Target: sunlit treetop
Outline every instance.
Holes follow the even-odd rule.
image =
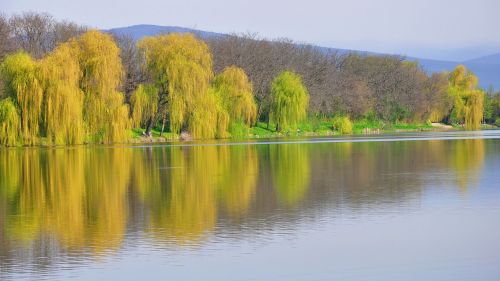
[[[122,63],[120,57],[120,50],[114,41],[111,35],[95,30],[90,30],[71,42],[79,49],[79,58],[83,76],[82,77],[81,85],[84,91],[99,94],[116,91],[121,84],[124,73]]]
[[[476,88],[478,84],[478,78],[472,73],[463,65],[458,65],[450,74],[449,80],[452,87],[457,87],[463,90],[471,90]]]

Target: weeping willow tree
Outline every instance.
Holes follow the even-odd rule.
[[[465,125],[466,129],[471,130],[479,130],[481,126],[481,121],[483,117],[484,107],[484,92],[476,89],[467,93],[467,95],[463,97],[466,101],[465,100],[464,115]]]
[[[196,97],[193,103],[192,108],[189,113],[188,124],[188,129],[194,138],[199,139],[216,138],[215,137],[221,138],[226,137],[228,125],[229,125],[229,116],[226,110],[222,106],[219,98],[215,93],[213,89],[209,89],[206,94]]]
[[[92,30],[85,33],[72,42],[79,51],[79,62],[82,73],[82,77],[80,81],[80,86],[84,93],[84,108],[83,113],[87,128],[87,131],[92,141],[101,142],[121,142],[126,140],[128,136],[128,130],[130,126],[129,113],[129,109],[124,103],[124,96],[118,90],[123,77],[123,67],[119,56],[120,52],[111,35],[100,32],[96,30]]]
[[[243,69],[233,66],[227,68],[220,74],[215,77],[214,82],[214,87],[221,100],[223,108],[228,112],[230,118],[230,122],[242,122],[248,126],[252,126],[255,123],[257,114],[257,107],[254,96],[252,85]]]
[[[159,100],[158,113],[165,105],[167,109],[171,133],[178,133],[190,123],[190,129],[194,129],[198,133],[211,131],[208,124],[201,124],[200,120],[188,122],[188,119],[192,117],[196,118],[200,115],[204,115],[207,113],[189,114],[197,109],[205,108],[198,103],[213,98],[201,97],[207,94],[213,74],[212,69],[212,58],[207,44],[197,38],[192,34],[170,34],[144,38],[138,44],[139,49],[143,52],[150,78],[159,91]],[[160,116],[156,115],[146,127],[146,133],[148,134]],[[213,122],[215,118],[209,118],[204,122]],[[194,128],[200,125],[204,128]]]
[[[140,84],[136,90],[132,93],[130,101],[132,108],[132,125],[135,127],[147,126],[147,123],[151,121],[157,112],[158,106],[158,89],[154,85],[146,84]]]
[[[20,117],[20,126],[23,143],[30,145],[35,144],[38,138],[40,127],[42,111],[43,95],[43,91],[41,83],[37,76],[38,68],[37,64],[26,52],[20,52],[7,56],[4,60],[0,68],[0,72],[4,83],[4,89],[8,97],[11,97],[13,104],[19,109]]]
[[[271,87],[270,108],[270,119],[276,123],[276,130],[279,131],[290,128],[295,128],[299,122],[303,120],[306,116],[309,102],[309,95],[306,88],[303,84],[299,75],[289,71],[285,71],[278,75],[274,80]]]
[[[484,94],[481,90],[477,89],[478,82],[478,78],[462,65],[458,65],[454,71],[450,73],[449,80],[449,87],[448,91],[454,100],[454,105],[450,117],[451,121],[458,123],[465,124],[465,128],[469,130],[476,130],[480,129],[480,126],[483,115],[484,107]]]
[[[81,78],[81,73],[78,58],[78,50],[73,47],[69,42],[61,45],[40,62],[40,75],[42,78],[45,98],[44,107],[44,125],[46,136],[51,143],[58,144],[82,144],[85,138],[85,132],[83,116],[83,100],[84,96],[82,91],[79,87],[79,83]]]
[[[19,142],[20,138],[20,122],[18,113],[16,107],[10,98],[8,98],[0,101],[0,145],[10,146],[14,146]]]

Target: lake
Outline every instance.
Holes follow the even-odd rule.
[[[389,135],[256,141],[196,143],[144,146],[86,146],[62,148],[34,148],[0,149],[0,280],[7,280],[291,280],[500,280],[500,131],[413,133]]]

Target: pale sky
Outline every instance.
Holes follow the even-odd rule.
[[[500,52],[500,0],[342,0],[303,0],[299,1],[267,0],[214,0],[210,1],[196,0],[122,0],[118,1],[92,0],[0,0],[0,10],[8,15],[25,11],[48,12],[58,19],[66,19],[90,26],[103,29],[141,24],[172,25],[225,33],[255,32],[266,38],[288,37],[296,41],[317,44],[328,47],[345,48],[398,54],[428,58],[463,60],[493,53]]]

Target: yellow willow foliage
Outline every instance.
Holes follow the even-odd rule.
[[[433,109],[432,109],[428,119],[432,122],[441,122],[446,115],[441,109],[435,108]]]
[[[229,116],[226,110],[222,106],[218,97],[213,90],[209,90],[206,94],[199,96],[194,100],[188,121],[188,128],[194,138],[199,139],[203,139],[219,137],[226,137],[229,124]]]
[[[474,75],[468,71],[464,65],[458,65],[450,74],[449,80],[451,85],[451,86],[461,88],[459,89],[468,90],[472,90],[476,88],[478,83],[478,78]]]
[[[448,92],[454,99],[454,105],[451,116],[452,121],[460,123],[464,123],[467,130],[476,130],[480,129],[480,124],[483,116],[484,106],[484,93],[476,88],[478,83],[477,77],[466,69],[464,65],[458,65],[454,71],[450,73],[449,82],[449,87]]]
[[[14,104],[11,100],[11,97],[0,101],[0,145],[13,146],[17,145],[20,138],[20,122],[18,113],[16,108]]]
[[[466,97],[466,102],[464,110],[465,126],[467,130],[479,130],[481,125],[481,121],[483,117],[484,103],[484,93],[480,90],[473,90],[468,92],[468,94]]]
[[[236,218],[242,217],[248,209],[255,192],[258,174],[258,157],[255,146],[252,145],[248,146],[237,146],[233,147],[225,146],[220,146],[218,154],[222,169],[220,179],[218,191],[220,199],[229,215]]]
[[[103,142],[121,142],[126,140],[128,136],[127,130],[130,126],[128,108],[124,103],[124,99],[123,94],[118,91],[123,75],[123,67],[119,56],[120,51],[110,35],[95,30],[91,30],[83,34],[75,40],[71,42],[79,51],[79,61],[82,73],[82,77],[80,86],[85,94],[84,107],[84,119],[88,128],[88,131],[94,141]]]
[[[192,34],[171,34],[152,37],[147,37],[141,40],[138,44],[139,48],[143,51],[146,61],[146,67],[156,86],[163,93],[168,94],[168,109],[170,121],[170,128],[172,132],[179,133],[185,124],[189,116],[188,112],[193,111],[193,105],[198,97],[206,93],[210,85],[210,81],[213,77],[212,68],[212,59],[210,51],[206,43],[198,39]]]
[[[285,71],[278,75],[273,81],[271,89],[271,104],[270,108],[271,120],[276,122],[278,131],[289,128],[295,128],[299,122],[305,118],[306,116],[309,103],[309,95],[306,88],[303,84],[299,75],[289,71]]]
[[[285,145],[270,145],[270,155],[273,184],[274,187],[280,200],[289,205],[297,204],[305,195],[310,183],[310,169],[309,152],[308,147],[300,144],[287,144]]]
[[[37,76],[38,67],[35,61],[27,53],[20,52],[7,56],[4,60],[0,69],[1,74],[7,95],[11,97],[20,111],[21,127],[22,136],[25,144],[35,144],[37,140],[41,118],[43,97],[43,91],[42,86]]]
[[[255,123],[257,114],[257,106],[254,98],[252,85],[243,69],[233,66],[227,68],[214,79],[214,86],[216,93],[220,96],[224,109],[228,112],[232,122],[244,122],[246,125],[251,126]]]
[[[40,62],[41,75],[44,87],[45,94],[44,113],[44,119],[46,135],[50,142],[56,144],[79,144],[83,143],[85,136],[85,132],[83,116],[83,105],[84,97],[83,93],[79,87],[81,76],[80,66],[78,60],[78,53],[76,49],[72,47],[70,43],[66,43],[61,45]]]
[[[466,91],[457,87],[450,86],[449,90],[448,88],[448,92],[453,98],[453,109],[451,115],[452,120],[455,122],[461,123],[464,121],[465,115],[465,100],[461,97],[465,96],[466,92]]]
[[[132,115],[132,119],[133,127],[145,126],[149,119],[154,117],[157,112],[159,99],[158,90],[155,86],[151,85],[147,85],[140,84],[136,90],[132,93],[131,97]]]

